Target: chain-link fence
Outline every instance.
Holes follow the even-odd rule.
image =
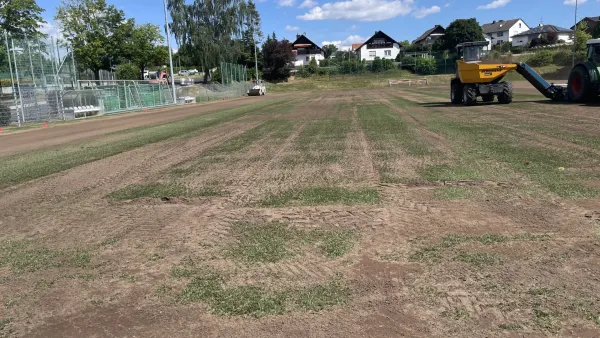
[[[220,78],[213,78],[213,81],[221,81],[220,83],[224,85],[233,84],[237,82],[246,82],[248,79],[247,72],[247,68],[242,65],[229,63],[225,62],[221,62],[219,70],[220,72]]]
[[[177,97],[194,97],[197,102],[205,102],[245,96],[252,85],[248,82],[234,82],[226,85],[217,83],[205,84],[198,84],[177,88]]]
[[[99,71],[99,77],[89,71],[79,71],[70,46],[57,42],[53,38],[45,39],[27,37],[13,38],[5,33],[1,50],[4,55],[0,60],[1,89],[0,94],[0,104],[10,109],[12,122],[16,122],[20,126],[25,122],[62,120],[175,104],[171,88],[165,81],[158,80],[142,81],[116,81],[112,71]]]

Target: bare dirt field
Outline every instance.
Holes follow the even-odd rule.
[[[149,114],[97,120],[0,137],[0,230],[0,337],[524,337],[596,337],[600,335],[600,122],[598,107],[552,103],[532,91],[520,88],[512,105],[485,104],[469,107],[450,105],[446,86],[294,93],[204,106],[187,107]]]

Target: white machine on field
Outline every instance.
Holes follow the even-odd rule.
[[[252,88],[248,90],[248,96],[262,96],[266,94],[266,88],[263,80],[255,80],[254,79]]]

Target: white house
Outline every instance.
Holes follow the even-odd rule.
[[[484,24],[482,27],[484,33],[490,36],[493,44],[498,45],[502,44],[506,42],[512,42],[514,36],[530,29],[528,25],[521,19],[513,19],[504,21],[506,20],[493,21],[492,23]]]
[[[358,56],[359,60],[373,61],[376,57],[380,57],[382,59],[395,59],[401,50],[400,44],[396,41],[381,31],[378,31],[370,38],[354,50]]]
[[[521,46],[526,47],[533,46],[542,42],[553,44],[561,42],[566,43],[572,43],[574,31],[570,29],[559,27],[552,25],[544,25],[540,24],[539,26],[513,36],[512,46]]]
[[[325,59],[323,50],[317,45],[310,40],[304,35],[297,35],[297,39],[293,42],[292,47],[292,51],[295,56],[294,64],[296,67],[301,66],[307,66],[311,59],[315,59],[318,65],[321,60]]]

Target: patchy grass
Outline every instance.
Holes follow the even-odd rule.
[[[594,299],[588,298],[582,298],[578,297],[574,299],[570,308],[574,311],[580,314],[584,318],[592,322],[598,327],[600,327],[600,311],[597,311]]]
[[[418,131],[388,106],[381,104],[375,105],[362,105],[358,106],[358,117],[361,125],[372,147],[376,166],[382,182],[387,183],[400,183],[408,179],[406,176],[404,168],[398,168],[398,162],[402,161],[407,168],[412,169],[419,166],[413,163],[412,159],[406,157],[422,158],[429,157],[433,154],[427,141],[419,136]]]
[[[470,190],[466,188],[460,187],[444,187],[435,190],[434,194],[434,198],[442,200],[459,200],[468,199],[471,195]]]
[[[197,135],[207,128],[236,119],[255,110],[269,107],[277,104],[281,101],[271,101],[273,102],[260,103],[239,108],[201,115],[161,125],[143,128],[134,128],[130,131],[122,132],[128,136],[116,140],[84,142],[76,146],[67,145],[59,146],[37,151],[3,157],[0,163],[0,188],[17,184],[65,170],[147,145],[179,137],[191,137]]]
[[[14,331],[15,330],[11,327],[12,319],[13,318],[2,318],[4,319],[0,319],[0,337],[3,338],[7,338],[11,336]]]
[[[462,319],[463,318],[467,318],[469,315],[468,311],[464,308],[460,307],[461,308],[455,308],[448,310],[443,311],[441,314],[442,317],[449,318],[457,321]]]
[[[555,332],[559,330],[559,325],[558,321],[557,314],[550,311],[544,310],[535,307],[532,309],[533,319],[534,323],[539,327],[547,330],[551,332]]]
[[[108,194],[106,197],[117,200],[126,200],[142,198],[159,198],[182,197],[199,197],[222,196],[224,192],[218,189],[209,187],[202,189],[191,189],[184,185],[179,183],[148,183],[144,184],[133,184]]]
[[[485,245],[489,245],[513,241],[543,241],[551,238],[547,235],[537,235],[526,233],[522,234],[510,235],[486,234],[478,236],[466,236],[452,235],[443,237],[439,243],[423,247],[410,255],[409,259],[413,261],[419,261],[429,263],[433,263],[438,262],[442,257],[443,250],[454,248],[466,242],[477,242]],[[472,257],[468,254],[464,254],[465,256],[458,255],[457,260],[474,264],[482,263],[486,262],[486,259],[492,259],[492,257]]]
[[[379,194],[377,190],[373,188],[351,189],[336,187],[313,187],[309,188],[299,188],[286,191],[277,195],[273,195],[260,202],[260,205],[266,207],[282,207],[290,205],[302,205],[306,206],[315,205],[324,205],[341,204],[345,205],[364,204],[375,204],[379,203]]]
[[[473,180],[482,180],[485,178],[477,167],[468,167],[445,165],[433,165],[421,169],[420,173],[423,179],[429,182],[450,181]]]
[[[0,267],[10,266],[11,270],[16,274],[28,273],[53,268],[61,267],[84,268],[89,267],[91,260],[91,253],[83,250],[55,250],[49,249],[36,242],[24,240],[8,241],[0,242]]]
[[[456,256],[453,260],[466,263],[476,267],[480,268],[497,264],[501,262],[500,257],[494,253],[490,253],[485,252],[481,253],[462,253]]]
[[[278,315],[288,311],[289,304],[295,304],[301,309],[311,311],[319,311],[329,307],[345,304],[350,294],[349,290],[340,280],[321,285],[316,285],[300,290],[291,289],[276,291],[254,286],[225,287],[225,280],[218,272],[204,268],[195,268],[194,273],[190,275],[191,280],[175,298],[178,302],[186,304],[201,301],[207,303],[211,308],[214,314],[225,316],[244,316],[261,317],[269,315]],[[163,286],[156,290],[163,295],[168,293]]]
[[[342,282],[337,279],[326,284],[312,286],[299,291],[295,296],[295,303],[302,309],[310,311],[320,311],[328,307],[330,307],[345,304],[348,300],[350,296],[350,289]]]
[[[233,258],[250,264],[255,263],[274,263],[296,255],[303,246],[312,245],[319,247],[326,256],[330,258],[341,257],[351,250],[356,240],[356,235],[352,232],[347,230],[335,231],[316,230],[308,231],[298,230],[281,223],[256,223],[238,222],[231,227],[238,242],[227,250],[227,255]]]

